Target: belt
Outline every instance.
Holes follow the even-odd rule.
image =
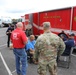
[[[25,49],[23,48],[13,48],[16,49]]]

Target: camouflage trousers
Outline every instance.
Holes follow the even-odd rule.
[[[50,62],[52,63],[45,64],[39,63],[38,67],[38,71],[39,75],[46,75],[47,71],[48,70],[50,74],[51,75],[57,75],[57,63],[55,62]]]

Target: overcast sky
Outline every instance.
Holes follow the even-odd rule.
[[[0,0],[0,16],[8,16],[13,18],[17,18],[24,15],[25,14],[35,12],[47,10],[51,10],[55,9],[68,7],[72,6],[76,6],[76,0]]]

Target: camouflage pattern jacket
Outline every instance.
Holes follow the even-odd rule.
[[[36,42],[35,47],[35,52],[34,59],[39,61],[41,63],[45,63],[50,62],[54,60],[56,61],[57,55],[57,53],[59,57],[63,52],[65,49],[65,45],[62,39],[57,35],[53,33],[49,32],[50,33],[45,33],[39,36]]]

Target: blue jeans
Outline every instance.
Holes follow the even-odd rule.
[[[14,47],[13,51],[15,55],[16,63],[16,68],[17,74],[26,75],[26,71],[28,63],[27,65],[27,55],[24,48],[22,49],[15,49]],[[20,62],[22,65],[20,67]]]

